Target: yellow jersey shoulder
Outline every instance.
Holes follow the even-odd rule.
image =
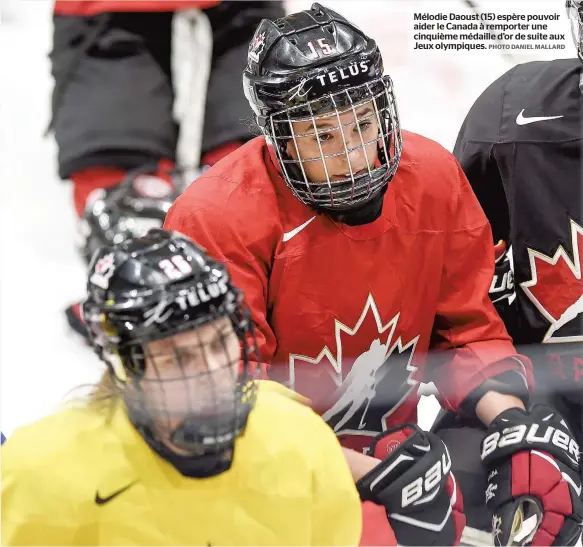
[[[255,421],[268,424],[277,423],[284,425],[294,431],[303,431],[307,428],[319,429],[328,427],[319,415],[309,406],[310,401],[301,395],[274,381],[258,380],[258,394],[256,406],[252,414]],[[295,444],[298,440],[289,437],[290,429],[283,435]]]
[[[251,412],[244,435],[237,440],[232,468],[222,474],[205,479],[188,479],[154,454],[129,423],[120,406],[109,427],[108,415],[89,409],[68,409],[19,430],[2,446],[2,502],[12,510],[3,512],[3,532],[17,544],[42,544],[163,545],[356,545],[360,534],[361,518],[359,498],[340,446],[332,430],[310,407],[296,400],[298,396],[278,385],[260,382],[255,408]],[[107,497],[119,491],[125,492],[109,503],[98,505],[96,494]]]
[[[270,381],[259,381],[257,401],[249,419],[245,433],[238,442],[236,451],[248,451],[258,458],[266,457],[271,459],[276,453],[280,465],[290,464],[290,468],[302,468],[309,473],[320,463],[323,451],[340,450],[338,442],[332,430],[316,412],[309,406],[304,398],[281,385]]]
[[[103,455],[111,441],[107,425],[111,414],[105,409],[99,411],[82,407],[66,407],[29,425],[23,426],[15,431],[2,447],[2,477],[27,474],[31,477],[39,477],[45,485],[53,479],[61,481],[66,480],[66,475],[55,474],[55,469],[68,469],[72,477],[87,471],[92,481],[99,480],[102,475],[107,474],[107,467],[104,463]]]

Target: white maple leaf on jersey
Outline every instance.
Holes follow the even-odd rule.
[[[352,328],[334,319],[334,335],[336,343],[335,355],[326,345],[315,358],[298,354],[289,354],[290,387],[295,390],[295,362],[300,361],[316,365],[323,365],[328,361],[331,366],[330,373],[337,387],[334,405],[323,414],[323,418],[329,422],[344,411],[342,417],[332,426],[336,433],[354,433],[374,435],[386,428],[384,422],[407,398],[411,392],[420,383],[413,377],[418,368],[412,363],[416,345],[419,339],[419,334],[407,343],[403,343],[400,336],[395,339],[400,313],[393,316],[387,323],[383,323],[378,307],[372,294],[369,293],[360,316]],[[367,349],[355,357],[350,367],[343,367],[343,337],[356,336],[369,313],[374,320],[377,336],[371,340]],[[366,420],[371,403],[378,395],[378,386],[388,374],[396,371],[400,374],[394,387],[395,400],[388,402],[386,411],[381,419],[382,424],[368,425]],[[355,426],[357,431],[342,429],[357,413],[361,413],[361,418]],[[407,359],[406,363],[391,363],[390,356],[404,354]],[[350,369],[344,378],[344,369]]]

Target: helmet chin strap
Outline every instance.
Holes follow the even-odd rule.
[[[218,475],[228,470],[232,464],[232,456],[235,445],[235,438],[231,443],[225,444],[224,449],[216,453],[196,455],[181,455],[176,453],[159,438],[152,423],[148,423],[144,418],[143,413],[138,412],[132,406],[127,406],[127,414],[132,424],[150,447],[155,452],[162,458],[172,465],[184,476],[192,478],[206,478]]]
[[[195,456],[184,456],[176,453],[162,442],[149,435],[145,435],[144,439],[157,454],[172,465],[184,476],[191,478],[209,478],[220,474],[230,469],[233,459],[232,454],[234,450],[234,440],[231,448],[225,447],[225,450],[216,454],[211,454]]]
[[[354,208],[343,211],[320,209],[319,210],[324,213],[330,218],[336,222],[341,222],[350,226],[356,226],[368,224],[380,217],[382,211],[384,196],[387,190],[386,185],[376,196],[362,205]]]

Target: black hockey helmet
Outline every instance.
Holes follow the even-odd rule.
[[[310,9],[273,21],[263,20],[256,31],[248,51],[248,63],[243,75],[244,92],[256,116],[257,122],[268,141],[274,146],[285,181],[299,200],[315,208],[330,212],[347,211],[360,208],[368,202],[383,194],[397,169],[401,154],[402,140],[392,81],[389,76],[383,76],[383,64],[381,54],[376,42],[336,12],[315,3]],[[351,165],[345,179],[331,181],[326,169],[327,182],[309,181],[303,168],[308,161],[320,161],[326,164],[326,159],[340,154],[325,155],[321,146],[318,158],[302,158],[297,147],[297,137],[306,136],[294,134],[293,121],[312,121],[313,135],[322,136],[316,127],[316,119],[329,118],[340,129],[340,114],[352,111],[357,119],[356,108],[369,102],[375,109],[370,115],[378,124],[379,132],[374,138],[378,151],[377,164],[367,166],[366,172],[354,172]],[[372,145],[372,141],[365,143],[359,129],[360,141],[357,147],[348,148],[344,142],[343,154]],[[294,143],[298,158],[292,158],[286,149],[291,138]],[[355,119],[352,125],[358,125],[360,121]]]
[[[256,389],[250,367],[259,363],[251,320],[242,303],[242,295],[232,284],[224,265],[211,259],[199,246],[180,234],[153,228],[144,236],[98,250],[90,263],[86,298],[82,308],[92,345],[108,367],[122,391],[130,420],[154,450],[185,474],[208,476],[229,467],[235,440],[243,432],[255,399]],[[188,336],[189,330],[193,335],[205,331],[207,335],[186,338],[186,344],[172,342],[175,335]],[[170,342],[159,353],[150,349],[154,341]],[[207,347],[214,343],[213,354]]]
[[[583,61],[583,0],[566,0],[566,8],[568,17],[570,21],[572,34],[577,50],[579,59]]]

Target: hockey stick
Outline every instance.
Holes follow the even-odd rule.
[[[173,113],[180,126],[177,145],[177,164],[183,183],[183,191],[201,172],[200,160],[207,90],[211,66],[213,38],[209,20],[203,11],[194,8],[177,12],[173,17],[172,48],[172,73],[175,89],[175,98]]]

